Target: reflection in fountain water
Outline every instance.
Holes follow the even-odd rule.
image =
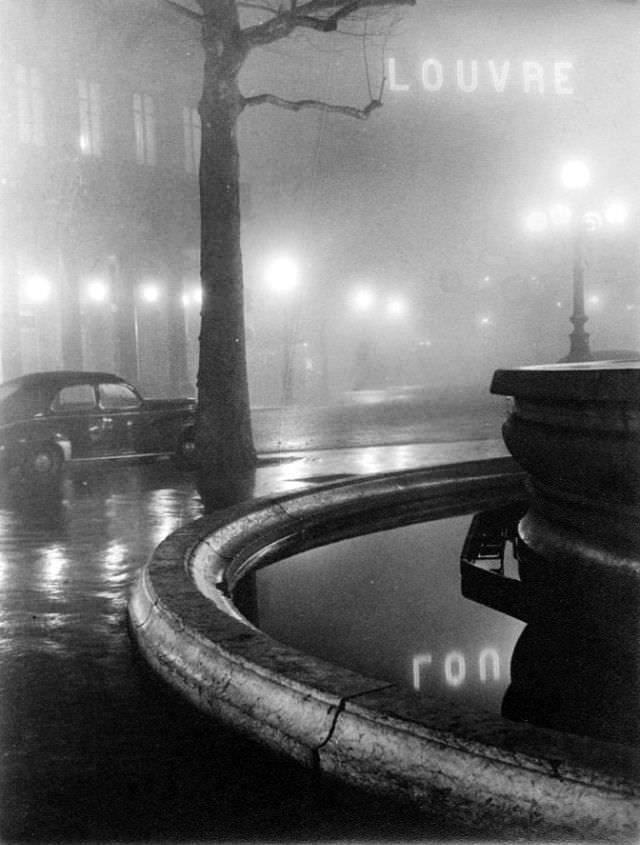
[[[544,616],[545,607],[527,605],[517,573],[525,548],[520,540],[513,547],[513,558],[496,548],[491,560],[479,560],[482,576],[474,583],[469,562],[463,570],[463,594],[453,576],[469,518],[456,517],[383,531],[302,552],[257,572],[258,616],[260,627],[275,638],[304,651],[369,676],[410,687],[417,692],[447,697],[497,712],[511,719],[615,742],[638,742],[637,702],[640,696],[637,645],[630,640],[607,637],[583,618],[579,624]],[[490,524],[508,548],[527,505],[518,501],[474,517],[469,535]],[[483,599],[491,592],[481,578],[502,582],[488,604]],[[462,560],[474,543],[466,542]]]
[[[258,616],[261,629],[278,639],[302,650],[373,677],[409,687],[423,693],[445,696],[498,712],[509,681],[509,661],[523,624],[468,601],[460,594],[456,576],[460,544],[469,523],[469,517],[458,517],[404,526],[305,551],[262,569],[257,576]]]

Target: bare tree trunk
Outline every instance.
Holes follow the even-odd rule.
[[[236,126],[243,102],[237,84],[237,74],[246,55],[239,26],[235,0],[199,0],[204,15],[203,38],[205,61],[203,93],[200,105],[202,124],[202,151],[200,173],[201,233],[201,269],[203,296],[198,383],[198,412],[196,436],[200,459],[198,487],[207,510],[229,502],[246,490],[247,477],[255,468],[256,459],[251,429],[246,360],[241,250],[240,244],[239,161]]]

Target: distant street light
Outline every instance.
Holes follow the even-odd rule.
[[[589,335],[584,328],[588,318],[584,310],[583,243],[585,234],[598,231],[605,221],[611,225],[622,225],[628,220],[628,211],[620,201],[610,202],[605,208],[604,215],[598,210],[585,211],[580,202],[572,208],[563,204],[553,206],[548,215],[541,211],[532,211],[526,216],[525,225],[529,231],[536,234],[544,232],[550,223],[555,226],[570,227],[573,255],[572,259],[573,311],[570,320],[574,328],[570,336],[570,351],[565,360],[570,362],[587,361],[592,359],[589,343]],[[564,164],[560,172],[561,182],[568,191],[577,192],[582,191],[590,183],[590,172],[586,164],[579,160],[571,160]]]
[[[564,164],[561,170],[561,179],[563,186],[569,190],[582,190],[586,187],[590,180],[590,173],[586,163],[580,160],[570,160]]]
[[[160,300],[160,290],[158,286],[152,283],[145,283],[140,289],[139,295],[142,301],[148,304],[154,304]]]
[[[202,291],[200,287],[194,287],[189,291],[182,294],[182,303],[185,309],[191,306],[198,306],[202,304]]]
[[[393,298],[387,303],[386,312],[389,317],[393,319],[398,319],[404,316],[407,312],[407,304],[405,300],[400,298]]]
[[[24,292],[25,297],[30,304],[38,305],[42,304],[50,299],[52,294],[52,285],[50,281],[47,277],[40,275],[35,275],[28,278],[25,285]]]
[[[106,302],[109,296],[109,288],[106,283],[99,280],[94,280],[88,284],[86,289],[87,297],[91,302],[98,304]]]
[[[282,375],[282,401],[285,406],[291,404],[293,397],[293,388],[290,355],[291,336],[290,299],[297,287],[299,271],[297,263],[289,257],[283,255],[272,259],[267,265],[265,271],[265,277],[268,287],[279,296],[283,298],[283,325],[282,336],[283,352]]]
[[[287,256],[279,256],[271,261],[267,266],[266,271],[266,279],[269,286],[274,292],[280,295],[286,295],[291,293],[296,289],[298,278],[298,266],[292,259]]]
[[[147,282],[138,288],[134,295],[133,300],[134,332],[136,367],[136,379],[139,384],[141,377],[141,350],[139,324],[139,314],[138,301],[151,305],[157,304],[161,297],[161,290],[159,286],[152,282]]]
[[[351,300],[352,308],[358,313],[366,313],[371,311],[375,303],[376,298],[375,293],[370,287],[359,287],[351,294]]]
[[[627,222],[629,214],[628,213],[628,209],[620,201],[615,201],[609,203],[605,209],[604,216],[607,223],[614,225],[623,225]]]

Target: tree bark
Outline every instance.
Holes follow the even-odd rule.
[[[205,52],[204,82],[200,110],[202,126],[202,150],[200,170],[201,236],[201,271],[203,295],[198,382],[198,405],[196,436],[199,458],[198,487],[207,511],[226,503],[246,491],[247,477],[255,469],[256,459],[252,436],[246,361],[242,268],[240,237],[239,162],[236,125],[242,106],[242,98],[237,85],[237,75],[246,55],[235,0],[198,0],[203,12],[203,44]]]

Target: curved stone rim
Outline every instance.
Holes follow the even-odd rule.
[[[137,578],[129,602],[130,629],[143,656],[161,677],[202,710],[236,730],[327,775],[371,791],[414,803],[429,813],[473,827],[505,831],[512,835],[539,833],[632,841],[638,832],[640,793],[637,782],[638,754],[631,749],[521,724],[434,697],[418,694],[311,657],[273,640],[246,620],[231,600],[231,592],[255,569],[295,552],[369,531],[495,505],[522,494],[523,474],[510,457],[350,480],[276,498],[256,500],[199,519],[173,533],[159,545]]]

